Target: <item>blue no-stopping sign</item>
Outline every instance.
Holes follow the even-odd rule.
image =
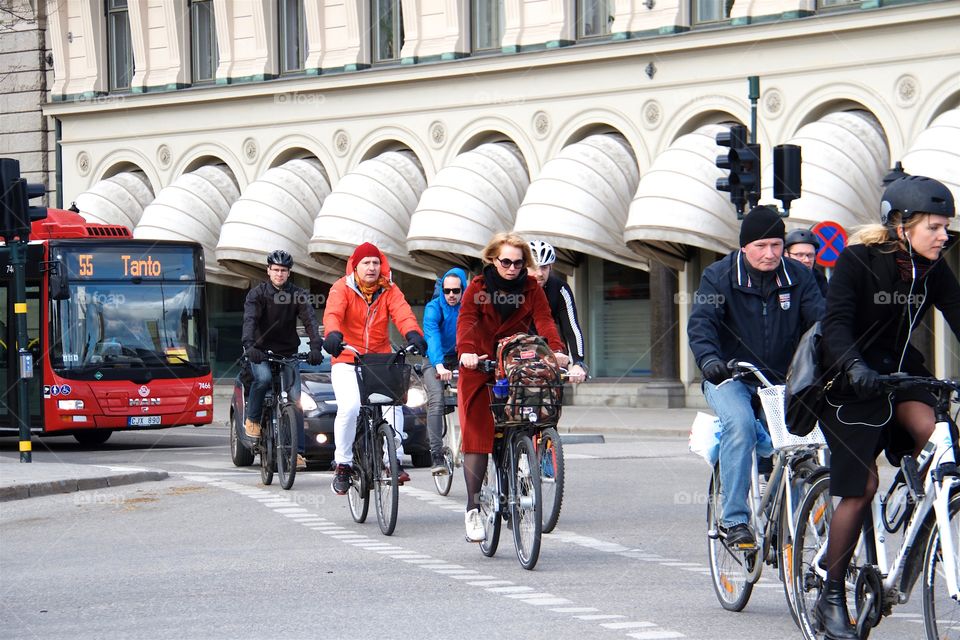
[[[816,263],[821,266],[826,267],[833,267],[835,264],[839,255],[847,244],[847,234],[844,228],[838,223],[831,221],[824,221],[815,225],[812,229],[813,234],[817,237],[821,245],[816,258]]]

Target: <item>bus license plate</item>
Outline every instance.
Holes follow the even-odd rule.
[[[161,416],[136,416],[128,418],[128,426],[147,426],[160,425],[161,421]]]

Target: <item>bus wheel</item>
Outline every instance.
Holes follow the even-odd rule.
[[[99,445],[105,443],[111,436],[113,432],[108,430],[101,430],[94,430],[75,433],[74,436],[78,443],[85,445]]]

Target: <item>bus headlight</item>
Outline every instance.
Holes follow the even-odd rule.
[[[301,394],[300,401],[301,409],[306,412],[317,410],[318,406],[315,400],[308,394]]]
[[[198,404],[202,406],[207,405],[212,405],[212,395],[206,395],[198,397]]]
[[[71,411],[78,411],[84,409],[84,404],[83,400],[58,400],[58,407],[60,410]]]
[[[426,393],[421,387],[413,387],[408,390],[406,406],[413,408],[422,407],[426,402]]]

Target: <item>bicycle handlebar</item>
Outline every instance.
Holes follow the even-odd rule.
[[[727,362],[727,368],[731,371],[732,375],[728,380],[737,380],[742,378],[747,375],[751,374],[755,375],[760,382],[767,388],[775,386],[761,371],[758,367],[751,363],[746,361],[739,361],[735,358]]]
[[[950,390],[960,393],[960,379],[941,379],[930,376],[917,376],[904,373],[895,373],[893,374],[885,374],[876,376],[878,383],[892,389],[899,388],[920,387],[929,389]]]

